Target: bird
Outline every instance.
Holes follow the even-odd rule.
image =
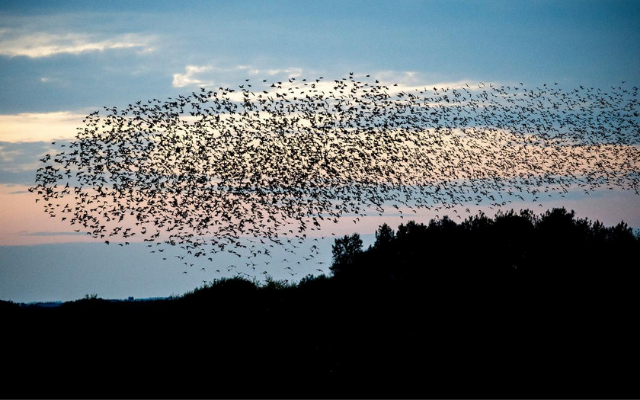
[[[488,83],[443,88],[409,87],[349,72],[348,77],[332,80],[286,77],[249,84],[247,79],[240,85],[190,93],[173,98],[130,102],[127,108],[105,107],[106,116],[95,111],[86,116],[74,140],[54,154],[43,156],[32,191],[37,193],[36,201],[50,217],[83,227],[93,238],[139,239],[182,250],[179,259],[203,257],[214,263],[213,255],[223,251],[241,258],[271,257],[270,248],[278,245],[294,255],[303,252],[307,234],[349,216],[355,225],[364,216],[382,214],[390,208],[439,210],[491,201],[489,207],[499,208],[527,199],[537,203],[540,194],[564,196],[564,189],[579,188],[587,194],[600,188],[637,189],[637,167],[640,162],[637,87],[605,90],[580,86],[569,90],[558,82],[533,87]],[[309,262],[315,250],[310,249],[304,262]],[[259,238],[262,242],[251,243],[248,238]]]

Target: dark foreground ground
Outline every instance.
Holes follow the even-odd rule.
[[[487,248],[494,238],[486,235],[451,241],[442,225],[438,235],[429,239],[430,246],[406,246],[407,232],[364,252],[334,271],[336,276],[307,279],[295,287],[276,282],[260,287],[239,278],[219,281],[177,299],[142,302],[110,302],[98,299],[85,299],[53,308],[20,307],[9,303],[1,303],[3,340],[1,398],[294,398],[640,398],[637,382],[638,342],[637,238],[628,235],[626,245],[597,245],[592,241],[582,246],[578,240],[554,249],[536,247],[533,235],[523,243],[519,232]],[[424,252],[435,253],[426,262]]]
[[[337,289],[329,293],[307,293],[264,300],[248,292],[197,305],[182,301],[147,304],[86,304],[58,309],[19,311],[4,326],[2,397],[126,398],[313,397],[385,397],[476,398],[480,397],[605,398],[637,397],[637,315],[573,299],[525,299],[512,292],[507,307],[502,296],[466,299],[389,291],[369,298],[365,292],[354,297]]]

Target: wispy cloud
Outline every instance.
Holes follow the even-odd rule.
[[[15,165],[24,164],[27,158],[32,158],[44,155],[44,154],[49,151],[54,147],[47,142],[6,142],[0,141],[0,163],[9,163]]]
[[[0,115],[0,141],[9,142],[28,142],[49,141],[54,139],[73,138],[77,135],[77,128],[83,126],[82,121],[87,114],[77,114],[72,112],[64,111],[62,112],[40,113],[22,113],[16,114]]]
[[[418,90],[419,91],[426,89],[428,90],[435,89],[441,90],[448,89],[466,89],[472,91],[481,89],[490,85],[498,86],[508,83],[503,82],[499,83],[486,81],[482,82],[474,79],[462,79],[454,81],[446,81],[429,77],[426,74],[415,71],[406,71],[384,70],[371,73],[371,77],[379,81],[381,84],[389,87],[388,94],[396,94],[403,91],[405,92]],[[356,74],[356,77],[362,77],[362,74]]]
[[[82,33],[72,33],[60,34],[41,32],[26,34],[7,29],[0,30],[0,55],[11,57],[22,56],[33,58],[47,57],[58,54],[78,54],[86,52],[133,48],[140,52],[151,51],[150,44],[154,41],[154,37],[137,34],[125,34],[105,39]]]
[[[65,236],[82,235],[86,235],[86,233],[84,232],[68,232],[48,231],[39,231],[35,232],[23,232],[22,235],[25,236],[42,236],[46,237],[51,236]]]
[[[23,184],[28,185],[34,182],[36,168],[41,164],[38,160],[46,154],[53,150],[53,146],[48,142],[4,142],[0,141],[0,184]]]
[[[303,69],[295,67],[279,68],[261,68],[250,65],[240,65],[224,67],[214,64],[207,64],[205,65],[186,65],[184,73],[177,73],[173,74],[173,80],[172,84],[174,88],[180,88],[190,86],[211,86],[215,84],[222,84],[223,81],[233,82],[235,84],[240,83],[244,78],[257,76],[272,79],[299,78],[303,73]],[[236,78],[236,82],[232,81]]]
[[[189,86],[204,86],[212,83],[198,78],[204,73],[211,71],[213,67],[209,65],[205,66],[201,66],[187,65],[185,68],[185,73],[179,73],[173,74],[173,78],[172,87],[179,88]]]
[[[283,67],[257,66],[249,64],[230,66],[221,66],[214,63],[201,65],[186,65],[184,73],[173,73],[173,88],[181,88],[191,86],[227,86],[232,87],[244,83],[245,78],[256,79],[266,79],[270,82],[281,81],[281,89],[299,86],[301,78],[306,78],[310,82],[324,75],[325,79],[314,85],[316,89],[330,92],[335,85],[334,80],[345,78],[375,82],[388,87],[388,94],[393,95],[397,93],[435,88],[439,89],[466,89],[471,91],[478,90],[490,85],[499,86],[498,82],[480,82],[474,79],[462,79],[455,81],[447,81],[436,79],[418,71],[383,70],[360,73],[356,72],[352,75],[348,72],[338,75],[326,74],[297,67]],[[268,91],[272,90],[268,87],[263,89]],[[297,78],[293,82],[291,78]]]
[[[252,70],[252,73],[257,75],[260,74],[265,74],[271,77],[272,76],[283,75],[288,78],[296,78],[301,76],[304,71],[300,68],[287,68],[283,69],[276,69],[256,70]]]

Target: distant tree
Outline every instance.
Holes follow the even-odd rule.
[[[457,226],[456,222],[452,220],[445,214],[441,219],[434,219],[430,220],[428,227],[431,231],[438,232],[451,232],[456,230]]]
[[[627,245],[631,243],[636,240],[636,236],[633,234],[633,230],[623,221],[614,226],[610,228],[609,233],[609,237],[610,241],[615,241],[621,244]]]
[[[492,225],[494,221],[485,215],[487,214],[481,211],[476,215],[467,217],[467,218],[462,224],[463,228],[468,231],[472,231],[476,232],[485,231]]]
[[[417,235],[426,232],[427,228],[428,227],[421,223],[416,223],[415,221],[411,220],[406,223],[407,224],[402,224],[398,226],[397,237],[399,238],[408,236]]]
[[[335,274],[342,272],[344,268],[355,263],[355,259],[357,255],[362,253],[362,249],[363,243],[359,234],[355,233],[350,236],[346,235],[342,238],[335,239],[335,242],[332,248],[333,261],[330,270]]]
[[[562,244],[564,238],[565,239],[576,231],[575,211],[573,209],[569,212],[563,207],[561,208],[554,208],[551,210],[547,210],[540,218],[536,226],[537,229],[549,239]],[[573,236],[571,239],[575,239]]]
[[[19,309],[20,305],[11,301],[6,301],[0,300],[0,310],[4,311],[8,310]]]
[[[375,233],[375,238],[376,240],[373,247],[376,248],[382,248],[386,246],[393,241],[395,237],[395,233],[391,227],[385,223],[382,224]]]

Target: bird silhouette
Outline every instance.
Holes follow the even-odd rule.
[[[132,101],[126,108],[104,107],[105,116],[96,111],[87,115],[74,140],[56,155],[46,155],[36,173],[36,185],[28,190],[36,192],[45,212],[81,229],[95,238],[132,238],[180,248],[184,257],[207,257],[223,251],[245,258],[270,257],[269,247],[280,246],[297,255],[311,230],[319,230],[347,215],[357,224],[361,217],[384,213],[390,206],[401,214],[421,208],[438,211],[490,201],[490,209],[525,200],[539,202],[542,194],[562,196],[575,187],[587,194],[601,188],[631,189],[638,195],[640,155],[638,88],[624,85],[605,90],[585,87],[567,88],[557,82],[533,88],[485,83],[456,87],[410,88],[349,72],[347,77],[331,80],[286,79],[269,83],[264,79],[258,91],[246,82],[235,88],[205,89],[165,100]],[[306,262],[317,251],[309,249]]]

